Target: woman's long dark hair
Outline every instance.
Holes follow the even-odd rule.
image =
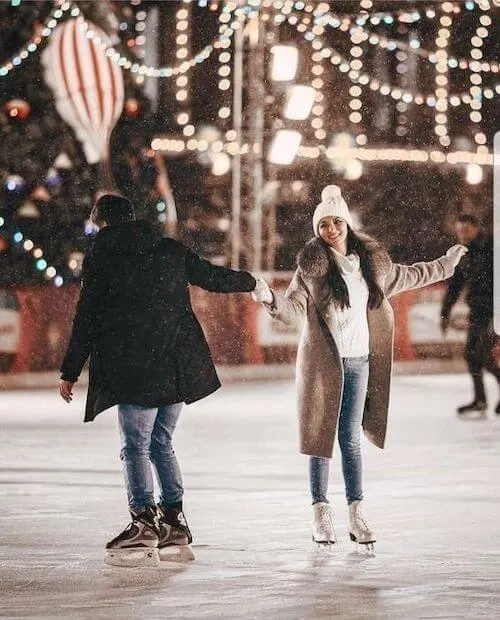
[[[367,246],[366,242],[359,237],[350,227],[348,227],[347,242],[347,254],[355,253],[359,256],[361,272],[367,284],[369,292],[368,305],[369,309],[381,307],[384,297],[383,292],[376,280],[374,267],[371,252]],[[329,247],[327,243],[321,240],[325,247],[329,265],[328,276],[332,299],[334,304],[342,309],[350,307],[350,302],[349,295],[346,283],[341,274],[332,252],[328,249]]]

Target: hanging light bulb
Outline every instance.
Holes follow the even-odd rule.
[[[483,179],[483,168],[479,164],[471,163],[467,164],[466,171],[466,181],[471,185],[475,185],[480,183]]]
[[[298,51],[297,47],[290,45],[276,45],[271,48],[271,52],[273,56],[271,67],[271,78],[275,81],[288,81],[293,80],[296,74],[298,65]]]

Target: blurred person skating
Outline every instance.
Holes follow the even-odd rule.
[[[458,407],[457,412],[463,414],[474,411],[484,412],[487,408],[487,401],[483,377],[483,370],[489,371],[497,380],[500,386],[500,370],[493,354],[496,338],[493,328],[493,238],[482,231],[479,220],[474,215],[464,214],[458,217],[455,227],[457,239],[468,248],[467,256],[455,272],[449,283],[441,308],[441,327],[444,335],[450,326],[450,314],[461,293],[465,290],[465,301],[469,308],[468,329],[464,355],[473,384],[473,399],[471,403]],[[500,401],[497,402],[495,412],[500,415]]]
[[[450,277],[466,249],[459,245],[451,247],[444,256],[429,262],[419,262],[409,266],[393,263],[388,254],[374,239],[353,230],[352,216],[339,188],[333,185],[325,188],[313,216],[314,237],[299,253],[297,259],[298,267],[285,294],[270,289],[263,278],[257,276],[257,286],[252,296],[263,304],[272,316],[289,325],[297,324],[302,327],[298,350],[296,375],[301,453],[309,456],[309,476],[313,510],[312,532],[314,541],[320,543],[336,543],[332,512],[328,497],[329,468],[337,432],[341,455],[346,498],[348,506],[350,539],[372,549],[376,538],[363,513],[361,427],[372,444],[384,448],[386,432],[393,350],[393,313],[388,297]]]
[[[120,451],[132,523],[107,545],[106,563],[122,565],[156,565],[160,559],[174,559],[170,553],[176,550],[182,559],[193,559],[189,546],[192,538],[183,510],[183,486],[180,468],[172,444],[172,438],[184,403],[192,403],[216,391],[220,384],[205,337],[191,306],[189,285],[195,285],[210,291],[222,293],[251,292],[257,283],[249,273],[236,271],[211,264],[174,239],[162,237],[148,222],[136,220],[132,203],[124,197],[108,194],[98,200],[92,212],[91,218],[100,228],[91,251],[85,259],[82,274],[82,285],[69,344],[61,369],[60,394],[67,403],[71,401],[73,387],[90,355],[89,382],[84,422],[92,421],[101,412],[117,404],[122,447]],[[157,479],[161,494],[157,505],[155,500],[153,474]]]

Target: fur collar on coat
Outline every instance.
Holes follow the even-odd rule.
[[[301,271],[305,277],[322,277],[327,275],[329,268],[329,263],[328,250],[319,238],[313,238],[302,248],[297,257],[297,264]],[[365,234],[357,232],[356,234],[368,249],[375,273],[379,277],[384,277],[390,268],[391,261],[385,249],[373,238]]]

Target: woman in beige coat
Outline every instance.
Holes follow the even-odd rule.
[[[298,349],[296,375],[301,453],[309,455],[310,484],[313,507],[313,541],[320,543],[336,542],[332,513],[327,496],[329,465],[337,428],[349,515],[351,540],[372,548],[376,538],[362,513],[363,490],[362,485],[361,428],[374,445],[383,448],[385,440],[392,365],[393,337],[393,313],[388,298],[399,293],[449,278],[466,250],[463,246],[452,246],[444,256],[429,262],[420,262],[409,266],[393,263],[384,249],[371,238],[353,231],[352,217],[338,187],[331,185],[323,190],[321,203],[316,207],[313,217],[314,238],[298,254],[298,267],[285,295],[272,290],[261,277],[252,295],[256,301],[262,302],[272,316],[289,325],[296,323],[303,325]]]

